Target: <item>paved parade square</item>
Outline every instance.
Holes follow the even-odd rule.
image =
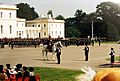
[[[57,61],[52,61],[52,53],[49,53],[49,61],[44,61],[42,58],[42,46],[37,47],[37,48],[32,47],[18,48],[14,48],[13,51],[10,47],[6,46],[4,47],[6,48],[0,48],[0,64],[6,65],[5,64],[9,63],[13,66],[17,64],[17,63],[21,63],[26,66],[32,66],[49,67],[61,68],[72,69],[79,70],[84,67],[87,66],[89,66],[96,70],[98,70],[104,68],[110,68],[110,61],[105,59],[111,58],[110,57],[109,52],[110,52],[110,48],[113,47],[115,51],[117,57],[120,53],[120,45],[118,44],[103,44],[100,46],[97,44],[94,45],[96,46],[92,46],[88,45],[90,49],[89,56],[89,57],[88,61],[84,61],[84,46],[78,46],[80,47],[75,46],[71,46],[65,47],[62,48],[61,60],[61,64],[57,64],[56,65]]]

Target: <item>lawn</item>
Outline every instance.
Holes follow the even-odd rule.
[[[115,56],[115,61],[120,61],[120,56]],[[108,60],[110,60],[110,58],[105,59]]]
[[[117,44],[117,42],[105,41],[101,41],[101,44]],[[98,42],[94,42],[97,44],[98,44]]]
[[[41,81],[76,81],[76,79],[75,78],[79,75],[83,73],[82,71],[78,70],[62,69],[54,68],[40,67],[35,67],[35,73],[40,75],[41,79]]]

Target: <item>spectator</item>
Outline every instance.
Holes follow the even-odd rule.
[[[3,69],[3,65],[0,65],[0,81],[4,81],[5,79],[5,77]]]
[[[27,70],[28,68],[24,66],[23,67],[23,81],[26,80],[24,81],[29,81],[29,72]]]
[[[110,59],[112,66],[113,68],[114,62],[115,52],[113,48],[111,48],[111,50],[109,54],[110,56],[111,54],[111,61]]]
[[[30,76],[29,74],[30,78],[29,76],[29,81],[36,81],[34,70],[33,66],[32,68],[31,66],[28,70],[30,71]]]

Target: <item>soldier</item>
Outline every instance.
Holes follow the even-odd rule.
[[[14,42],[12,40],[11,44],[11,48],[12,50],[14,46]]]
[[[85,61],[88,61],[88,59],[89,47],[88,48],[87,43],[85,43],[85,49],[84,47],[85,53]]]
[[[57,64],[60,64],[60,61],[61,49],[60,45],[57,45],[56,51],[57,53],[57,60],[58,60]]]

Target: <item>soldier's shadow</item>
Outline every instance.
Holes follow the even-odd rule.
[[[76,60],[73,61],[84,61],[86,60],[78,59]]]
[[[110,68],[111,66],[111,64],[107,63],[105,64],[101,64],[97,66],[100,68]]]
[[[58,63],[52,62],[45,62],[43,63],[50,64],[56,64]]]
[[[42,61],[46,61],[48,60],[40,59],[34,59],[32,60]]]

